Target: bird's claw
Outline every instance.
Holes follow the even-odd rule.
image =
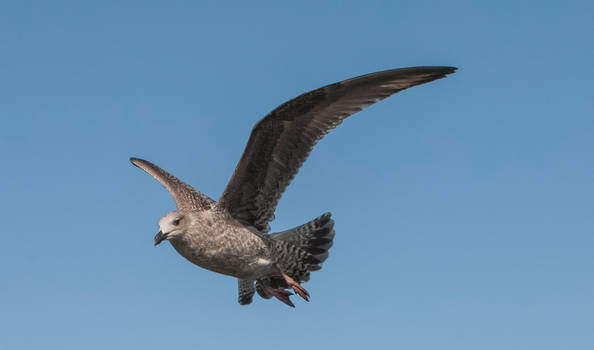
[[[296,281],[285,273],[281,273],[286,282],[295,292],[297,294],[303,298],[304,300],[309,301],[310,296],[307,290],[306,290],[301,286],[299,282]]]

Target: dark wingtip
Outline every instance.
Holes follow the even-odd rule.
[[[404,68],[405,70],[409,68],[411,72],[423,72],[427,73],[441,77],[445,77],[447,75],[454,73],[458,69],[457,67],[449,66],[420,66],[418,67]]]
[[[455,73],[458,69],[458,67],[446,66],[445,68],[444,66],[445,74],[450,74]]]
[[[458,69],[457,67],[447,66],[422,66],[418,67],[404,68],[404,70],[408,70],[413,76],[419,74],[424,77],[410,86],[414,86],[430,82],[436,80],[444,78],[453,73]]]
[[[432,73],[437,75],[440,77],[444,77],[450,74],[452,74],[456,72],[458,68],[457,67],[449,66],[430,66],[428,67],[421,67],[424,68],[429,69],[434,72]]]
[[[134,166],[139,167],[138,163],[140,162],[144,162],[144,160],[139,158],[134,157],[130,157],[129,160]]]

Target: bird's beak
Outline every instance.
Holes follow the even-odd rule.
[[[165,234],[161,231],[160,230],[154,238],[154,246],[156,246],[160,244],[163,240],[166,240],[167,236],[166,234]]]

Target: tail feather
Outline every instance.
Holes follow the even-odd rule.
[[[320,270],[322,263],[329,257],[329,250],[332,246],[335,234],[334,227],[334,221],[331,217],[331,213],[326,213],[307,223],[288,230],[272,234],[268,236],[277,242],[274,246],[276,257],[288,276],[299,282],[305,282],[309,280],[311,272]],[[254,281],[239,280],[239,303],[243,305],[250,304],[256,291],[262,298],[269,299],[274,296],[272,292],[290,288],[283,277],[277,276],[270,276],[255,281],[255,288]]]
[[[272,234],[270,237],[279,242],[278,249],[280,258],[284,261],[287,269],[286,273],[299,282],[304,282],[309,280],[310,276],[310,272],[320,270],[323,262],[328,258],[335,234],[334,227],[334,221],[331,217],[331,213],[326,213],[307,223],[282,232]],[[283,285],[285,281],[278,281],[279,285]]]
[[[329,250],[333,244],[333,240],[335,235],[334,226],[334,221],[331,217],[331,213],[328,212],[313,220],[307,223],[282,232],[272,234],[270,238],[290,243],[309,253],[313,259],[307,257],[305,262],[309,265],[315,265],[323,263],[327,259],[329,254]],[[314,271],[310,269],[309,271]]]

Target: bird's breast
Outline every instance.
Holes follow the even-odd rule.
[[[189,261],[199,266],[212,271],[240,278],[251,278],[255,275],[258,275],[269,269],[272,263],[269,257],[268,248],[261,238],[246,229],[239,227],[219,227],[218,231],[203,230],[191,233],[182,239],[171,242],[175,249]]]

